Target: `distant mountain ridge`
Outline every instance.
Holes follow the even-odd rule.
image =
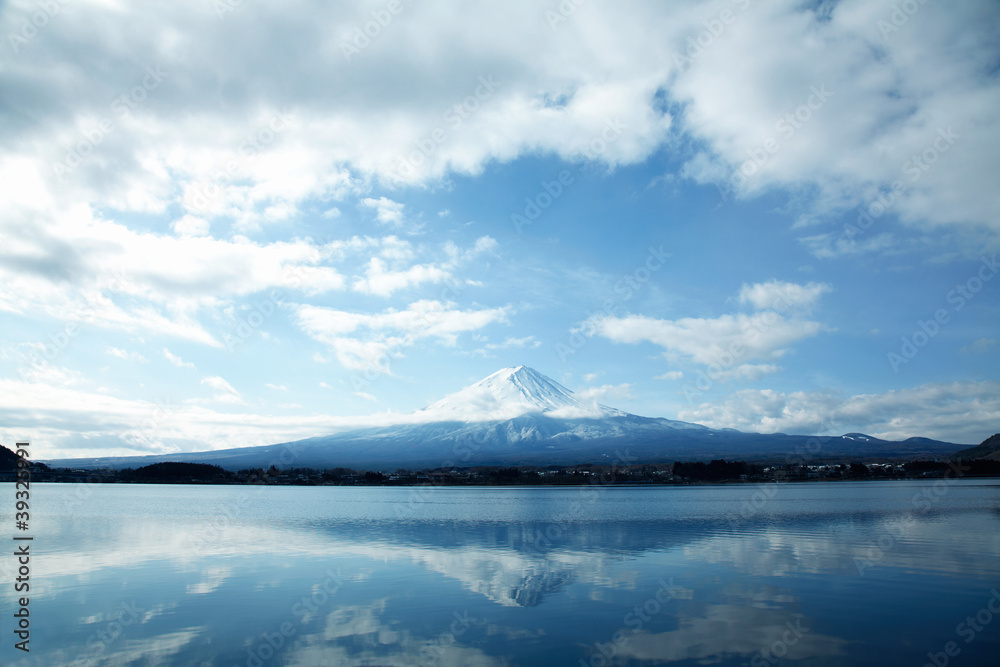
[[[5,471],[10,471],[16,469],[18,458],[17,454],[12,450],[0,444],[0,470]]]
[[[584,400],[555,381],[524,365],[501,370],[408,416],[409,423],[362,429],[273,445],[168,455],[57,460],[50,465],[85,468],[142,466],[165,461],[208,463],[231,469],[274,466],[324,468],[343,467],[378,470],[495,465],[547,465],[552,464],[662,462],[719,458],[788,459],[797,462],[805,458],[844,456],[940,456],[950,454],[962,446],[918,437],[895,443],[858,433],[818,438],[799,435],[746,433],[732,429],[715,429],[683,421],[643,417]]]
[[[966,460],[984,459],[991,460],[1000,461],[1000,432],[984,440],[980,445],[959,451],[954,453],[951,458],[955,460],[959,459]]]

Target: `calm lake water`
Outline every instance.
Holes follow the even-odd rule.
[[[960,480],[953,482],[831,483],[645,488],[403,488],[182,486],[33,484],[30,655],[15,650],[11,629],[12,585],[6,583],[0,664],[6,665],[209,665],[217,667],[279,665],[651,665],[659,664],[814,665],[976,665],[1000,665],[1000,480]],[[14,557],[0,557],[5,582],[13,581]]]

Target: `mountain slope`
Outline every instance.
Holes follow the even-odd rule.
[[[577,398],[573,392],[531,368],[519,366],[499,370],[491,375],[420,410],[416,414],[426,416],[434,421],[482,421],[486,418],[495,420],[508,419],[529,413],[546,413],[555,417],[599,417],[622,416],[627,413],[594,403],[590,404]]]
[[[949,454],[960,446],[922,438],[893,443],[857,433],[817,439],[799,435],[745,433],[731,429],[716,430],[683,421],[642,417],[580,399],[573,392],[529,367],[505,368],[406,417],[408,423],[356,430],[275,445],[162,456],[52,461],[53,465],[89,468],[139,466],[161,461],[212,463],[228,469],[269,466],[326,468],[341,467],[384,470],[489,465],[662,462],[719,458],[744,458],[801,461],[804,457],[865,456],[917,456]]]
[[[986,439],[978,446],[962,450],[954,453],[951,458],[954,460],[960,459],[968,461],[977,459],[1000,460],[1000,432]]]

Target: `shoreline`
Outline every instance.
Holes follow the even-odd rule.
[[[504,488],[528,489],[533,488],[586,488],[590,487],[639,488],[680,488],[712,486],[717,487],[745,486],[798,485],[829,483],[856,483],[934,481],[943,479],[956,480],[1000,480],[1000,473],[966,475],[956,477],[948,475],[901,477],[845,478],[779,480],[767,479],[729,480],[718,481],[634,482],[602,482],[598,481],[569,483],[444,483],[424,482],[368,483],[361,482],[329,483],[262,482],[255,483],[193,480],[125,480],[89,475],[74,479],[32,479],[34,484],[68,484],[89,485],[93,484],[124,485],[226,486],[311,487],[386,488]],[[0,480],[0,483],[14,484],[13,480]]]

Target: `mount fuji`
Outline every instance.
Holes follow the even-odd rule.
[[[719,458],[770,459],[863,456],[935,456],[949,454],[962,446],[924,438],[910,438],[901,442],[887,441],[857,433],[817,438],[800,435],[744,433],[733,429],[713,429],[689,422],[639,416],[583,399],[550,378],[524,365],[503,369],[424,408],[399,417],[396,425],[361,429],[273,445],[180,454],[49,461],[50,465],[80,468],[141,466],[164,461],[211,463],[232,470],[255,467],[349,468],[393,471],[400,468],[447,468],[480,465],[548,465],[552,464],[662,462]]]
[[[556,418],[594,418],[621,417],[629,414],[619,410],[579,400],[573,392],[531,368],[519,366],[512,368],[505,368],[414,413],[431,421],[446,421],[456,419],[466,421],[482,421],[510,419],[527,414],[542,414]]]

